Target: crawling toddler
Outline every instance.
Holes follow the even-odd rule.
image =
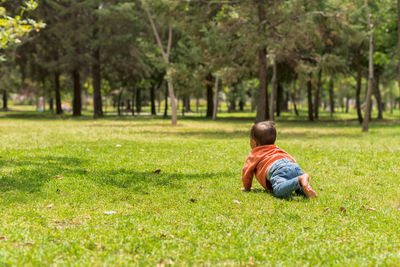
[[[276,139],[276,131],[274,123],[270,121],[265,121],[254,124],[250,132],[250,145],[252,149],[247,158],[242,173],[243,190],[251,190],[251,187],[254,174],[258,181],[263,187],[272,192],[274,196],[281,198],[289,196],[294,192],[302,194],[311,199],[317,197],[316,193],[309,183],[310,178],[307,173],[303,174],[302,170],[293,157],[285,151],[274,144]]]

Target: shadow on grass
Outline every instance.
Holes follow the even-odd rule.
[[[39,196],[45,197],[44,193],[40,193],[42,187],[50,181],[59,179],[58,174],[64,179],[74,179],[76,184],[76,191],[79,187],[84,185],[87,181],[95,183],[101,186],[108,186],[120,188],[126,188],[136,193],[148,194],[148,190],[153,187],[167,187],[173,189],[177,189],[185,187],[184,182],[190,180],[199,180],[210,179],[221,176],[232,176],[234,173],[224,172],[213,173],[211,172],[203,172],[186,174],[184,173],[172,173],[162,172],[157,174],[150,171],[138,171],[133,169],[121,168],[110,170],[106,170],[96,169],[90,170],[90,164],[85,160],[79,158],[67,157],[53,157],[49,156],[15,160],[0,159],[0,167],[10,167],[15,169],[0,176],[0,192],[19,191],[26,193],[39,193]]]

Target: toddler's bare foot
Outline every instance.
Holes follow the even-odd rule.
[[[309,182],[310,178],[308,174],[306,173],[298,177],[298,179],[303,191],[305,194],[307,198],[312,199],[316,197],[317,197],[317,195],[316,193],[310,185]]]

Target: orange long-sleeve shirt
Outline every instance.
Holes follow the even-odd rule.
[[[242,179],[243,185],[246,190],[250,189],[252,184],[254,174],[260,184],[267,190],[272,191],[272,186],[270,182],[266,178],[267,173],[272,164],[278,160],[283,159],[288,159],[295,163],[296,163],[295,159],[282,149],[275,145],[265,145],[256,147],[249,153],[242,171]]]

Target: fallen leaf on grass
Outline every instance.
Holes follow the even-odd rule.
[[[53,208],[54,207],[54,203],[52,203],[48,205],[47,204],[46,208]]]
[[[111,214],[115,214],[118,212],[114,211],[104,211],[104,214],[110,215]]]
[[[361,208],[362,209],[364,209],[368,211],[376,211],[376,209],[374,208],[363,205]]]
[[[84,172],[88,173],[92,171],[89,169],[84,169]]]
[[[269,214],[273,214],[275,212],[272,210],[267,210],[268,215]]]
[[[231,232],[227,232],[227,236],[230,237],[232,235]]]
[[[237,200],[233,200],[233,203],[237,204],[241,204],[241,202]]]
[[[34,246],[34,243],[32,242],[28,242],[24,243],[24,246]]]
[[[161,169],[156,169],[158,170],[155,170],[151,173],[158,174],[161,172]]]
[[[64,177],[60,174],[58,175],[56,175],[55,178],[58,179],[62,179]]]
[[[326,213],[329,209],[329,207],[325,207],[324,209],[324,213]]]
[[[0,240],[6,240],[8,239],[4,236],[0,236]]]
[[[193,198],[191,198],[190,201],[194,203],[198,201],[197,200]]]
[[[347,211],[344,207],[340,207],[340,211],[344,213]]]

